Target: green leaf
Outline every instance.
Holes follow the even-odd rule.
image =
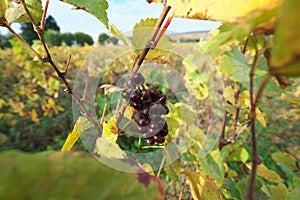
[[[287,168],[291,171],[295,171],[299,168],[297,166],[296,159],[289,154],[284,152],[276,152],[271,155],[272,158],[282,169]]]
[[[131,199],[135,200],[142,199],[162,199],[161,182],[155,177],[151,176],[135,165],[128,164],[130,162],[119,161],[121,164],[130,168],[136,167],[141,173],[133,174],[117,171],[102,164],[89,154],[76,152],[59,152],[49,151],[36,154],[29,154],[16,151],[5,152],[0,154],[0,183],[1,187],[0,192],[0,199],[29,199],[33,200],[50,199]],[[116,160],[111,160],[111,162],[116,162]]]
[[[214,179],[210,178],[209,176],[205,176],[200,173],[202,172],[197,172],[185,171],[181,173],[187,175],[187,182],[191,189],[191,191],[193,199],[198,200],[214,200],[223,199],[221,192],[220,194],[220,189],[215,182]]]
[[[140,54],[143,50],[151,35],[156,23],[157,19],[151,18],[146,18],[148,19],[143,19],[138,23],[134,26],[133,34],[132,39],[132,43],[137,54]],[[168,37],[164,35],[160,40],[155,48],[156,49],[151,49],[148,53],[145,59],[150,60],[152,60],[159,57],[167,54],[169,49],[170,49],[171,44],[169,41]]]
[[[221,152],[218,150],[214,150],[216,151],[211,152],[201,159],[199,159],[199,161],[202,171],[204,175],[208,175],[216,180],[217,183],[222,184],[225,174],[223,164],[225,157],[227,153],[226,150],[222,150]]]
[[[247,150],[244,148],[239,148],[239,149],[230,154],[228,158],[229,158],[229,161],[241,161],[242,163],[246,163],[246,162],[249,158],[249,154]]]
[[[299,35],[300,25],[300,21],[298,20],[300,5],[300,1],[296,0],[285,0],[283,3],[280,16],[274,37],[274,45],[272,49],[271,62],[271,66],[270,73],[275,75],[292,76],[300,76],[300,39]]]
[[[1,0],[0,3],[0,18],[3,18],[5,16],[5,12],[7,8],[7,1],[5,0]]]
[[[249,82],[249,79],[250,67],[247,62],[247,60],[244,54],[239,50],[237,46],[233,46],[231,47],[231,51],[225,52],[225,54],[221,62],[220,66],[219,71],[224,73],[228,76],[235,82],[239,82],[243,83],[243,85],[247,86]]]
[[[9,24],[13,22],[30,22],[30,20],[28,16],[25,11],[25,10],[21,4],[16,5],[12,4],[11,2],[6,10],[5,15],[6,20]],[[36,22],[41,20],[42,18],[43,11],[42,7],[42,3],[41,0],[25,0],[25,3],[27,7],[33,18]]]
[[[248,176],[244,178],[238,181],[238,182],[235,186],[238,191],[239,191],[241,198],[242,199],[246,199],[246,195],[248,191],[249,188],[250,176]],[[262,186],[261,182],[260,181],[256,181],[255,186],[255,192],[254,194],[255,198],[253,199],[268,199],[266,194],[261,190]]]
[[[81,9],[87,12],[88,12],[94,16],[104,24],[107,29],[109,28],[108,21],[109,21],[107,15],[106,11],[108,8],[108,4],[106,0],[87,0],[89,1],[83,0],[60,0],[66,3],[68,3],[76,7],[74,8],[77,9]]]
[[[111,25],[110,28],[111,33],[120,40],[124,42],[126,45],[132,49],[133,48],[132,45],[131,41],[127,38],[129,37],[125,37],[127,36],[125,35],[113,25]]]

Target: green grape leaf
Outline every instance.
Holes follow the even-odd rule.
[[[7,9],[6,8],[5,16],[6,20],[9,24],[15,22],[30,22],[30,20],[24,9],[22,5],[20,4],[14,5],[16,4],[9,3],[9,5]],[[27,7],[33,18],[36,22],[41,20],[42,18],[43,11],[42,6],[42,1],[40,0],[25,0],[25,3]]]
[[[238,181],[238,183],[236,183],[235,187],[239,192],[241,197],[243,197],[240,199],[246,199],[246,195],[248,191],[249,187],[250,176],[248,176]],[[262,184],[261,182],[257,181],[256,180],[255,187],[255,191],[254,196],[255,198],[253,199],[268,199],[267,195],[261,190]]]
[[[249,154],[247,150],[244,148],[239,148],[239,149],[230,154],[228,158],[229,158],[229,161],[241,161],[242,163],[246,163],[246,162],[249,158]]]
[[[297,163],[296,159],[289,154],[284,152],[276,152],[271,155],[272,159],[284,170],[286,168],[291,171],[296,171],[298,169],[297,164]]]
[[[249,82],[249,79],[250,67],[247,62],[247,60],[244,54],[239,50],[237,46],[233,46],[231,47],[231,51],[225,52],[225,54],[222,59],[220,66],[219,71],[224,73],[228,76],[235,82],[239,82],[243,83],[244,86],[247,86]]]
[[[124,42],[124,44],[131,48],[131,49],[133,48],[132,45],[131,41],[130,41],[126,35],[119,30],[113,25],[111,25],[110,28],[110,32],[116,37],[120,40]]]
[[[138,23],[134,26],[133,34],[132,39],[132,43],[137,54],[139,55],[143,50],[150,37],[153,30],[155,26],[157,19],[151,18],[146,18],[148,19],[143,19]],[[171,45],[170,41],[166,35],[164,35],[160,40],[155,48],[156,49],[151,49],[148,53],[145,59],[148,60],[152,60],[165,55],[168,54],[168,50],[170,49]]]
[[[76,7],[74,8],[77,9],[81,9],[93,15],[94,16],[104,24],[107,29],[109,28],[109,23],[108,25],[109,20],[108,19],[106,10],[108,9],[108,4],[106,0],[87,0],[89,1],[83,0],[60,0],[66,3],[68,3]]]
[[[187,182],[189,186],[191,189],[191,191],[193,199],[199,200],[204,199],[213,199],[217,200],[219,199],[223,199],[221,192],[220,194],[220,189],[215,182],[215,180],[214,179],[204,175],[200,172],[197,172],[185,171],[181,173],[184,174],[187,176]]]
[[[285,0],[283,4],[280,16],[274,37],[274,45],[272,49],[270,68],[270,73],[274,75],[293,76],[300,76],[300,39],[299,35],[300,25],[300,21],[298,20],[300,5],[300,1],[296,0]]]
[[[204,175],[208,175],[213,178],[217,183],[222,184],[225,174],[224,170],[223,163],[225,159],[226,154],[227,154],[226,150],[224,150],[220,152],[219,150],[214,150],[216,151],[211,152],[201,159],[199,159],[199,161],[202,171]]]
[[[134,199],[162,199],[161,182],[155,177],[150,175],[141,169],[138,169],[140,173],[135,174],[125,173],[109,168],[98,161],[89,154],[77,152],[59,152],[49,151],[33,154],[24,153],[17,151],[10,151],[0,154],[0,171],[1,169],[0,182],[1,187],[0,194],[0,199],[30,199],[34,200],[43,199]],[[128,168],[139,167],[119,159],[120,164]],[[109,162],[118,162],[115,159]]]
[[[260,164],[257,169],[257,175],[263,178],[269,182],[282,183],[283,183],[283,181],[280,176],[279,174],[274,171],[267,168],[264,164]]]

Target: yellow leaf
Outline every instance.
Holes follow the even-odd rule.
[[[228,0],[193,0],[168,0],[166,3],[174,9],[173,13],[174,17],[189,18],[204,20],[210,20],[226,22],[237,23],[243,23],[248,19],[256,14],[273,9],[281,5],[282,1],[283,0],[236,0],[232,1]]]
[[[31,110],[31,120],[36,123],[39,122],[38,114],[37,113],[35,109]]]
[[[83,131],[84,124],[84,120],[86,120],[87,119],[83,117],[79,117],[75,124],[73,129],[71,133],[70,132],[61,150],[62,151],[67,151],[71,150],[75,143],[78,139],[82,133]]]
[[[193,199],[197,200],[208,199],[215,199],[213,200],[223,199],[222,196],[221,192],[220,194],[220,189],[215,182],[214,179],[213,179],[208,176],[204,176],[201,172],[197,172],[185,171],[181,173],[185,174],[187,177],[187,182],[189,186],[191,189],[191,191]]]
[[[234,101],[235,103],[234,98],[234,92],[231,86],[226,86],[224,90],[224,95],[225,99],[234,105]]]
[[[256,118],[266,129],[266,122],[264,118],[265,113],[261,112],[259,108],[256,108]]]
[[[274,171],[269,169],[263,164],[262,164],[258,166],[257,171],[257,175],[261,177],[270,182],[282,183],[283,181],[279,175],[279,174]]]
[[[115,117],[111,117],[108,122],[107,124],[107,128],[110,130],[109,132],[105,131],[105,134],[110,132],[114,134],[118,134],[118,126],[114,118]],[[106,125],[105,123],[103,127],[106,126]]]
[[[128,119],[132,119],[133,113],[134,115],[134,111],[135,109],[133,107],[129,106],[128,105],[124,113],[124,117]]]
[[[242,92],[239,96],[239,101],[238,99],[239,105],[242,109],[247,108],[251,107],[250,106],[250,94],[248,90],[246,90]]]

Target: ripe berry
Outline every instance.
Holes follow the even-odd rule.
[[[151,146],[156,142],[152,139],[154,138],[148,138],[144,141],[146,141],[147,145]]]
[[[139,118],[138,125],[143,127],[149,125],[150,124],[150,120],[145,118],[141,118],[140,120]]]
[[[140,96],[141,98],[139,91],[140,90],[134,90],[130,95],[130,100],[136,103],[138,103],[140,100]]]
[[[132,91],[130,90],[124,90],[122,93],[122,97],[127,100],[129,100],[130,96]]]
[[[127,82],[127,86],[130,88],[134,89],[136,86],[134,82],[130,79],[128,79]]]
[[[144,82],[144,78],[141,73],[137,73],[132,76],[132,81],[137,85],[142,85]]]
[[[165,140],[164,137],[159,134],[158,134],[154,136],[153,135],[153,140],[158,143],[160,144],[164,143]]]
[[[159,98],[158,102],[161,104],[165,104],[166,102],[166,97],[167,96],[163,95]]]

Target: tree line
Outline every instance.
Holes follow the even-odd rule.
[[[63,33],[60,32],[60,28],[57,24],[55,19],[50,15],[46,18],[45,23],[44,38],[46,42],[49,46],[61,46],[59,45],[75,46],[77,45],[82,46],[85,44],[89,45],[93,45],[94,41],[92,37],[86,33],[80,32],[73,33],[69,32]],[[21,36],[27,43],[32,44],[34,40],[38,40],[38,37],[33,28],[31,23],[21,23]],[[98,40],[97,42],[101,45],[111,44],[112,45],[117,45],[119,41],[116,37],[110,37],[107,33],[102,33],[98,36]],[[11,35],[4,35],[0,34],[0,48],[2,49],[7,48],[11,48],[11,44],[10,44],[9,40],[13,38]]]

